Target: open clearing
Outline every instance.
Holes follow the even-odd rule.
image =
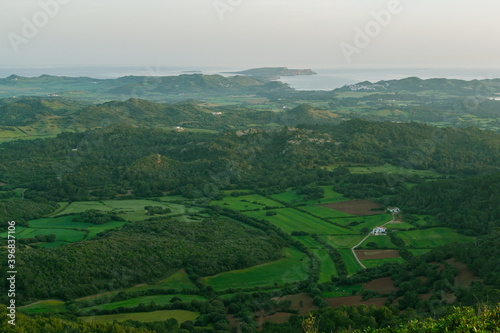
[[[394,282],[391,277],[383,277],[385,278],[381,278],[373,280],[367,283],[364,287],[365,290],[373,290],[378,292],[381,294],[388,294],[394,291],[398,291],[398,288],[394,286]]]
[[[25,306],[19,308],[20,311],[30,314],[43,313],[58,313],[66,311],[65,303],[63,301],[55,300],[47,300],[38,302]]]
[[[132,320],[142,322],[146,322],[163,321],[167,320],[171,318],[175,318],[180,324],[188,320],[195,320],[200,314],[196,312],[187,311],[183,310],[163,310],[161,311],[146,312],[134,313],[128,313],[108,315],[103,315],[84,317],[80,317],[78,318],[88,322],[111,322],[115,321],[115,320],[119,322],[127,320]]]
[[[385,212],[382,210],[371,210],[374,209],[380,209],[384,207],[370,200],[351,200],[347,201],[338,202],[334,203],[322,204],[322,206],[349,214],[357,216],[384,214]]]
[[[446,260],[446,262],[458,270],[457,275],[455,279],[455,286],[456,286],[460,285],[469,287],[471,283],[475,281],[479,281],[483,283],[482,279],[474,275],[474,273],[469,269],[465,263],[458,261],[457,261],[453,258]]]
[[[187,275],[183,268],[158,283],[149,285],[149,284],[133,287],[125,290],[128,292],[132,292],[153,289],[173,289],[177,290],[188,289],[194,289],[196,288]]]
[[[397,232],[397,234],[405,243],[406,247],[419,248],[432,248],[443,245],[455,242],[473,242],[476,238],[456,233],[453,229],[449,228],[441,227],[439,228],[434,228],[421,230],[403,231]]]
[[[203,278],[205,284],[211,286],[216,290],[223,290],[231,288],[247,288],[261,286],[265,286],[277,284],[291,283],[307,279],[309,268],[309,260],[306,255],[296,249],[284,248],[285,259],[273,262],[263,264],[245,269],[226,272],[213,276]]]

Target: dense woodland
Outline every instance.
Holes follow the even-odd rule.
[[[30,267],[30,270],[24,270],[17,286],[19,293],[18,302],[24,302],[35,299],[56,298],[67,300],[107,290],[115,290],[141,283],[155,281],[176,269],[187,268],[196,276],[214,275],[220,272],[252,266],[264,262],[280,259],[282,255],[280,248],[287,244],[275,234],[250,229],[223,219],[207,219],[202,223],[188,224],[162,218],[153,219],[139,224],[127,224],[122,229],[108,232],[95,239],[52,249],[25,250],[19,253],[17,260],[19,267]]]

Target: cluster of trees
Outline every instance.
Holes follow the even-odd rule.
[[[298,188],[296,193],[299,195],[304,195],[303,201],[304,199],[304,201],[321,199],[324,198],[324,188],[320,187],[312,186],[306,186],[304,187],[300,187]]]
[[[6,229],[9,221],[15,220],[17,225],[26,225],[29,220],[35,219],[52,212],[59,207],[59,204],[55,202],[50,202],[42,198],[36,198],[33,200],[28,200],[16,199],[4,202],[0,202],[0,229]]]
[[[87,210],[81,214],[79,218],[74,218],[73,221],[76,222],[83,222],[95,224],[103,224],[107,223],[111,221],[123,221],[125,220],[114,213],[109,212],[105,212],[98,210],[93,209],[91,210]]]
[[[147,206],[143,208],[147,211],[147,215],[162,215],[166,214],[171,213],[171,209],[165,207],[157,206]]]

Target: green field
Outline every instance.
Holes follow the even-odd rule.
[[[325,218],[329,219],[347,217],[351,217],[352,215],[331,209],[326,207],[314,205],[308,205],[306,206],[302,206],[298,207],[298,209],[306,211],[312,214],[321,218]]]
[[[228,195],[222,200],[216,201],[212,201],[210,205],[216,205],[220,206],[234,210],[241,211],[260,209],[263,209],[267,207],[276,207],[283,208],[283,205],[275,201],[256,194],[252,194],[250,195],[246,195],[235,197]]]
[[[306,255],[296,249],[284,248],[285,259],[256,266],[245,269],[232,271],[223,273],[213,276],[204,278],[205,285],[211,286],[216,290],[223,290],[231,288],[248,288],[260,286],[267,286],[277,284],[291,283],[307,279],[309,268],[309,260]]]
[[[24,306],[19,308],[20,311],[30,314],[43,313],[56,313],[65,312],[66,310],[65,303],[61,301],[51,300],[47,300],[49,301],[43,301],[35,303],[30,305]]]
[[[310,236],[292,236],[292,238],[299,241],[307,247],[312,248],[320,248],[323,246]]]
[[[417,227],[409,223],[403,222],[401,223],[390,223],[385,225],[386,228],[392,230],[407,230],[412,229]]]
[[[147,306],[152,302],[159,306],[171,303],[171,299],[174,297],[178,297],[184,302],[190,302],[196,300],[202,302],[207,300],[205,297],[197,295],[186,295],[181,294],[177,295],[158,295],[139,297],[117,302],[97,305],[81,309],[81,311],[86,312],[93,310],[111,310],[116,309],[120,307],[131,308],[137,307],[141,303]]]
[[[379,246],[376,248],[385,249],[394,249],[397,247],[391,242],[389,237],[385,235],[380,235],[378,236],[371,236],[366,239],[360,246],[360,248],[368,248],[367,245],[368,243],[373,242],[377,244]]]
[[[372,215],[355,217],[332,219],[332,221],[340,225],[347,226],[351,223],[352,224],[356,222],[360,222],[359,224],[348,226],[359,233],[363,228],[368,228],[368,231],[370,231],[374,228],[392,220],[392,215],[386,214],[379,214],[377,215]]]
[[[169,319],[174,318],[180,323],[190,320],[194,321],[200,314],[196,312],[187,311],[183,310],[164,310],[160,311],[148,312],[133,313],[129,313],[106,315],[93,316],[85,317],[79,317],[79,319],[90,322],[111,322],[115,321],[115,320],[119,322],[127,320],[132,320],[141,322],[145,322],[164,321]]]
[[[376,259],[372,259],[362,260],[363,266],[364,264],[366,268],[371,268],[376,267],[382,265],[386,263],[402,263],[406,261],[404,259],[400,257],[395,257],[397,258]]]
[[[267,216],[265,211],[246,212],[245,214],[259,219],[265,219],[284,230],[285,232],[290,233],[294,231],[304,231],[309,233],[324,234],[348,234],[353,232],[309,215],[292,208],[288,208],[284,209],[278,209],[274,211],[278,214],[274,216]]]
[[[152,289],[173,289],[177,290],[188,289],[194,289],[196,288],[187,275],[183,270],[179,270],[163,280],[156,284],[150,285],[146,285],[133,287],[125,290],[129,292],[138,291]]]
[[[319,276],[318,283],[329,283],[333,280],[331,278],[333,274],[333,276],[338,277],[338,275],[335,264],[333,262],[327,250],[323,249],[316,249],[312,251],[320,260],[320,272]]]
[[[362,270],[362,268],[355,258],[351,250],[352,249],[339,249],[339,251],[347,267],[348,274],[353,274],[361,270]]]
[[[349,249],[358,244],[366,235],[357,234],[355,235],[338,235],[332,236],[322,237],[326,242],[335,248],[349,248]]]
[[[405,243],[406,247],[417,248],[432,248],[443,245],[455,242],[473,242],[476,238],[463,235],[456,233],[453,229],[441,227],[442,228],[434,228],[421,230],[405,231],[401,231],[396,233]]]
[[[351,296],[353,295],[353,291],[356,291],[356,294],[359,294],[363,286],[361,285],[348,285],[344,286],[336,286],[334,291],[326,291],[322,292],[322,297],[325,298],[333,298],[338,297]]]

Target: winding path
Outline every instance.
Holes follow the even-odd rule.
[[[367,269],[366,268],[358,257],[355,251],[355,249],[363,243],[366,239],[372,235],[371,231],[367,236],[362,239],[359,243],[351,248],[351,250],[354,256],[357,261],[363,268],[363,269]],[[384,226],[387,224],[395,222],[395,216],[396,215],[392,214],[393,217],[391,221],[385,223],[381,225]]]

